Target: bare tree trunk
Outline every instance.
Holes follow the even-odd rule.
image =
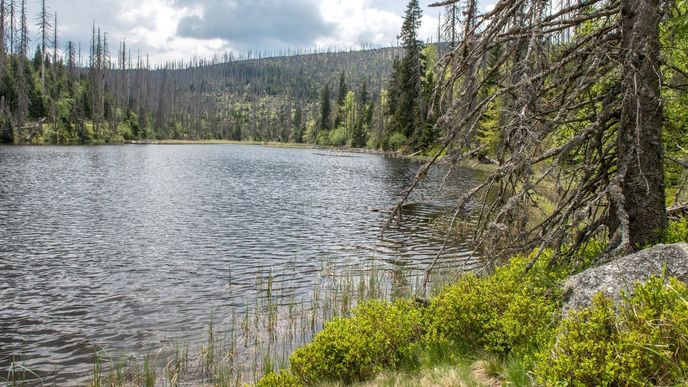
[[[54,14],[53,33],[53,65],[54,67],[57,63],[58,59],[57,60],[58,54],[58,33],[57,35],[58,30],[58,26],[57,13]]]
[[[5,24],[6,16],[6,11],[5,0],[0,0],[0,74],[4,68],[4,64],[6,48],[5,41],[6,37],[5,33],[6,23]]]
[[[29,106],[28,81],[26,78],[27,54],[28,46],[28,30],[26,12],[26,0],[22,0],[20,7],[20,37],[19,48],[18,71],[16,75],[17,79],[18,100],[17,105],[17,125],[20,130],[24,125],[28,112]]]
[[[622,73],[622,85],[625,92],[618,138],[618,153],[619,167],[624,202],[623,207],[628,217],[627,239],[631,246],[635,247],[659,241],[660,234],[667,226],[667,215],[665,205],[663,166],[664,153],[661,134],[663,119],[662,103],[660,93],[660,59],[659,40],[660,0],[623,0],[622,5],[623,52],[626,54]]]
[[[47,11],[46,0],[41,0],[41,10],[39,16],[40,22],[39,26],[40,32],[40,51],[41,55],[40,59],[41,63],[41,87],[44,93],[45,91],[45,61],[47,57],[47,48],[49,41],[49,30],[51,27],[49,23],[49,14]]]
[[[14,55],[15,41],[15,0],[9,0],[9,36],[10,34],[9,41],[9,53]]]

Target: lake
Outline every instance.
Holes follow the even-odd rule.
[[[103,347],[112,357],[145,352],[168,342],[203,343],[211,318],[221,320],[254,304],[259,294],[255,283],[267,274],[286,299],[308,295],[325,270],[334,273],[377,267],[418,276],[434,258],[445,234],[435,220],[449,204],[448,199],[472,186],[479,177],[477,172],[459,169],[450,174],[444,193],[437,194],[446,171],[436,167],[404,211],[402,225],[389,230],[381,240],[380,232],[391,208],[420,165],[413,161],[366,154],[343,153],[326,150],[277,148],[237,145],[137,145],[88,147],[0,147],[0,377],[4,377],[13,359],[46,381],[74,381],[91,371],[94,353]],[[452,241],[441,258],[441,266],[468,268],[475,264],[466,243]]]

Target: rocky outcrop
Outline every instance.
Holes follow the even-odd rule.
[[[618,301],[622,290],[631,289],[637,281],[644,281],[652,275],[661,275],[665,267],[667,276],[676,277],[688,283],[688,243],[667,245],[658,245],[636,253],[618,258],[601,266],[589,269],[571,277],[564,284],[564,311],[583,308],[590,305],[594,295],[600,292]]]

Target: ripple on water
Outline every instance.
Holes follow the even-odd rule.
[[[404,211],[402,224],[387,231],[381,241],[380,229],[404,185],[415,175],[418,163],[372,155],[352,157],[327,157],[310,150],[239,146],[121,146],[117,147],[0,147],[0,312],[0,369],[6,370],[14,358],[44,378],[55,376],[58,382],[79,380],[79,375],[90,372],[96,349],[104,346],[112,356],[145,352],[157,343],[174,340],[198,343],[203,339],[211,314],[222,318],[255,302],[257,278],[272,272],[276,286],[287,296],[309,294],[315,278],[325,270],[365,271],[373,263],[403,270],[422,270],[432,261],[443,238],[432,222],[448,204],[441,201],[419,204],[434,193],[444,171],[434,171]],[[451,241],[439,265],[443,267],[471,267],[474,263],[466,245]],[[457,170],[451,177],[452,193],[464,191],[478,178],[473,171]]]

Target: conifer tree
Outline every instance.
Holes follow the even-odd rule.
[[[410,0],[407,6],[400,36],[403,48],[403,56],[400,61],[395,63],[390,88],[390,96],[394,99],[390,100],[391,116],[391,131],[403,134],[411,143],[412,147],[414,147],[422,133],[425,123],[426,107],[422,97],[423,83],[422,75],[424,71],[422,61],[422,54],[423,44],[418,38],[418,33],[421,23],[422,13],[418,0]]]
[[[39,21],[38,24],[40,36],[40,47],[41,79],[41,85],[42,89],[45,89],[45,63],[50,36],[50,30],[52,26],[50,24],[50,15],[47,8],[46,0],[41,0],[41,9],[38,16]]]
[[[323,131],[328,131],[332,129],[331,114],[332,106],[331,108],[330,92],[330,88],[329,84],[326,84],[322,91],[321,98],[320,113],[320,122],[319,129]]]
[[[348,90],[348,86],[346,84],[345,74],[343,71],[340,76],[337,96],[336,105],[337,113],[335,119],[334,128],[338,128],[342,123],[344,119],[342,114],[342,110]]]
[[[371,110],[369,104],[369,97],[367,87],[367,82],[363,80],[358,98],[358,110],[356,114],[356,120],[352,137],[352,147],[359,148],[365,147],[367,131],[372,120]]]
[[[595,237],[608,244],[606,255],[623,254],[659,241],[667,225],[664,167],[662,77],[660,26],[666,11],[661,0],[594,0],[564,4],[553,16],[545,9],[546,3],[538,0],[502,0],[495,9],[484,14],[474,13],[476,0],[448,0],[434,5],[466,4],[467,15],[462,38],[446,60],[445,77],[438,80],[438,91],[442,99],[440,124],[445,132],[443,149],[453,162],[476,156],[482,151],[474,141],[484,117],[501,104],[495,155],[498,167],[483,183],[468,191],[457,202],[453,215],[455,220],[470,199],[483,203],[473,238],[478,248],[489,249],[491,256],[506,256],[518,251],[538,251],[527,268],[532,267],[546,249],[553,248],[556,258],[571,257]],[[538,203],[542,181],[557,186],[552,208],[544,210]],[[410,189],[405,192],[406,198],[442,152],[437,152],[433,160],[425,165]],[[401,207],[397,205],[389,218],[394,219]]]

